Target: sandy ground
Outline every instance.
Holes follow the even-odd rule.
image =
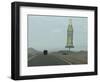
[[[59,56],[57,57],[62,58],[66,60],[67,60],[73,64],[87,64],[88,62],[88,55],[87,51],[82,51],[78,52],[72,52],[65,54],[61,55],[63,54],[60,53],[54,56]]]

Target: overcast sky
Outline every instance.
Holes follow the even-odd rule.
[[[27,18],[28,22],[28,48],[31,47],[37,50],[39,50],[43,51],[45,49],[51,51],[60,50],[64,50],[66,49],[65,46],[67,42],[66,43],[67,36],[68,20],[71,19],[72,19],[73,31],[74,29],[73,35],[74,39],[73,37],[73,44],[75,48],[71,49],[76,51],[81,50],[87,50],[88,40],[87,42],[88,38],[87,36],[88,32],[88,18],[86,17],[75,17],[59,16],[49,16],[33,15],[28,15],[28,20]]]

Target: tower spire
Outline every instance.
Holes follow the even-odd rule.
[[[69,48],[69,52],[70,50],[70,48],[74,48],[73,43],[73,30],[72,19],[68,19],[68,23],[67,34],[67,43],[65,47],[65,48]]]

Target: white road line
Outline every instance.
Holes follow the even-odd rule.
[[[69,61],[67,61],[69,60],[64,58],[64,57],[54,56],[57,58],[62,59],[60,60],[64,61],[69,64],[71,65],[73,64]]]
[[[29,61],[36,57],[37,56],[39,55],[34,55],[27,60]]]
[[[72,59],[68,58],[67,58],[64,56],[63,58],[70,61],[73,59],[76,63],[77,61],[77,63],[82,62],[77,59],[73,58]]]
[[[67,63],[71,65],[73,64],[67,60],[63,58],[59,58],[61,59]]]

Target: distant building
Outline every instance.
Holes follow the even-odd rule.
[[[65,47],[65,48],[69,48],[69,52],[70,50],[70,48],[74,48],[73,43],[73,30],[72,19],[69,19],[69,22],[67,30],[67,43]]]

